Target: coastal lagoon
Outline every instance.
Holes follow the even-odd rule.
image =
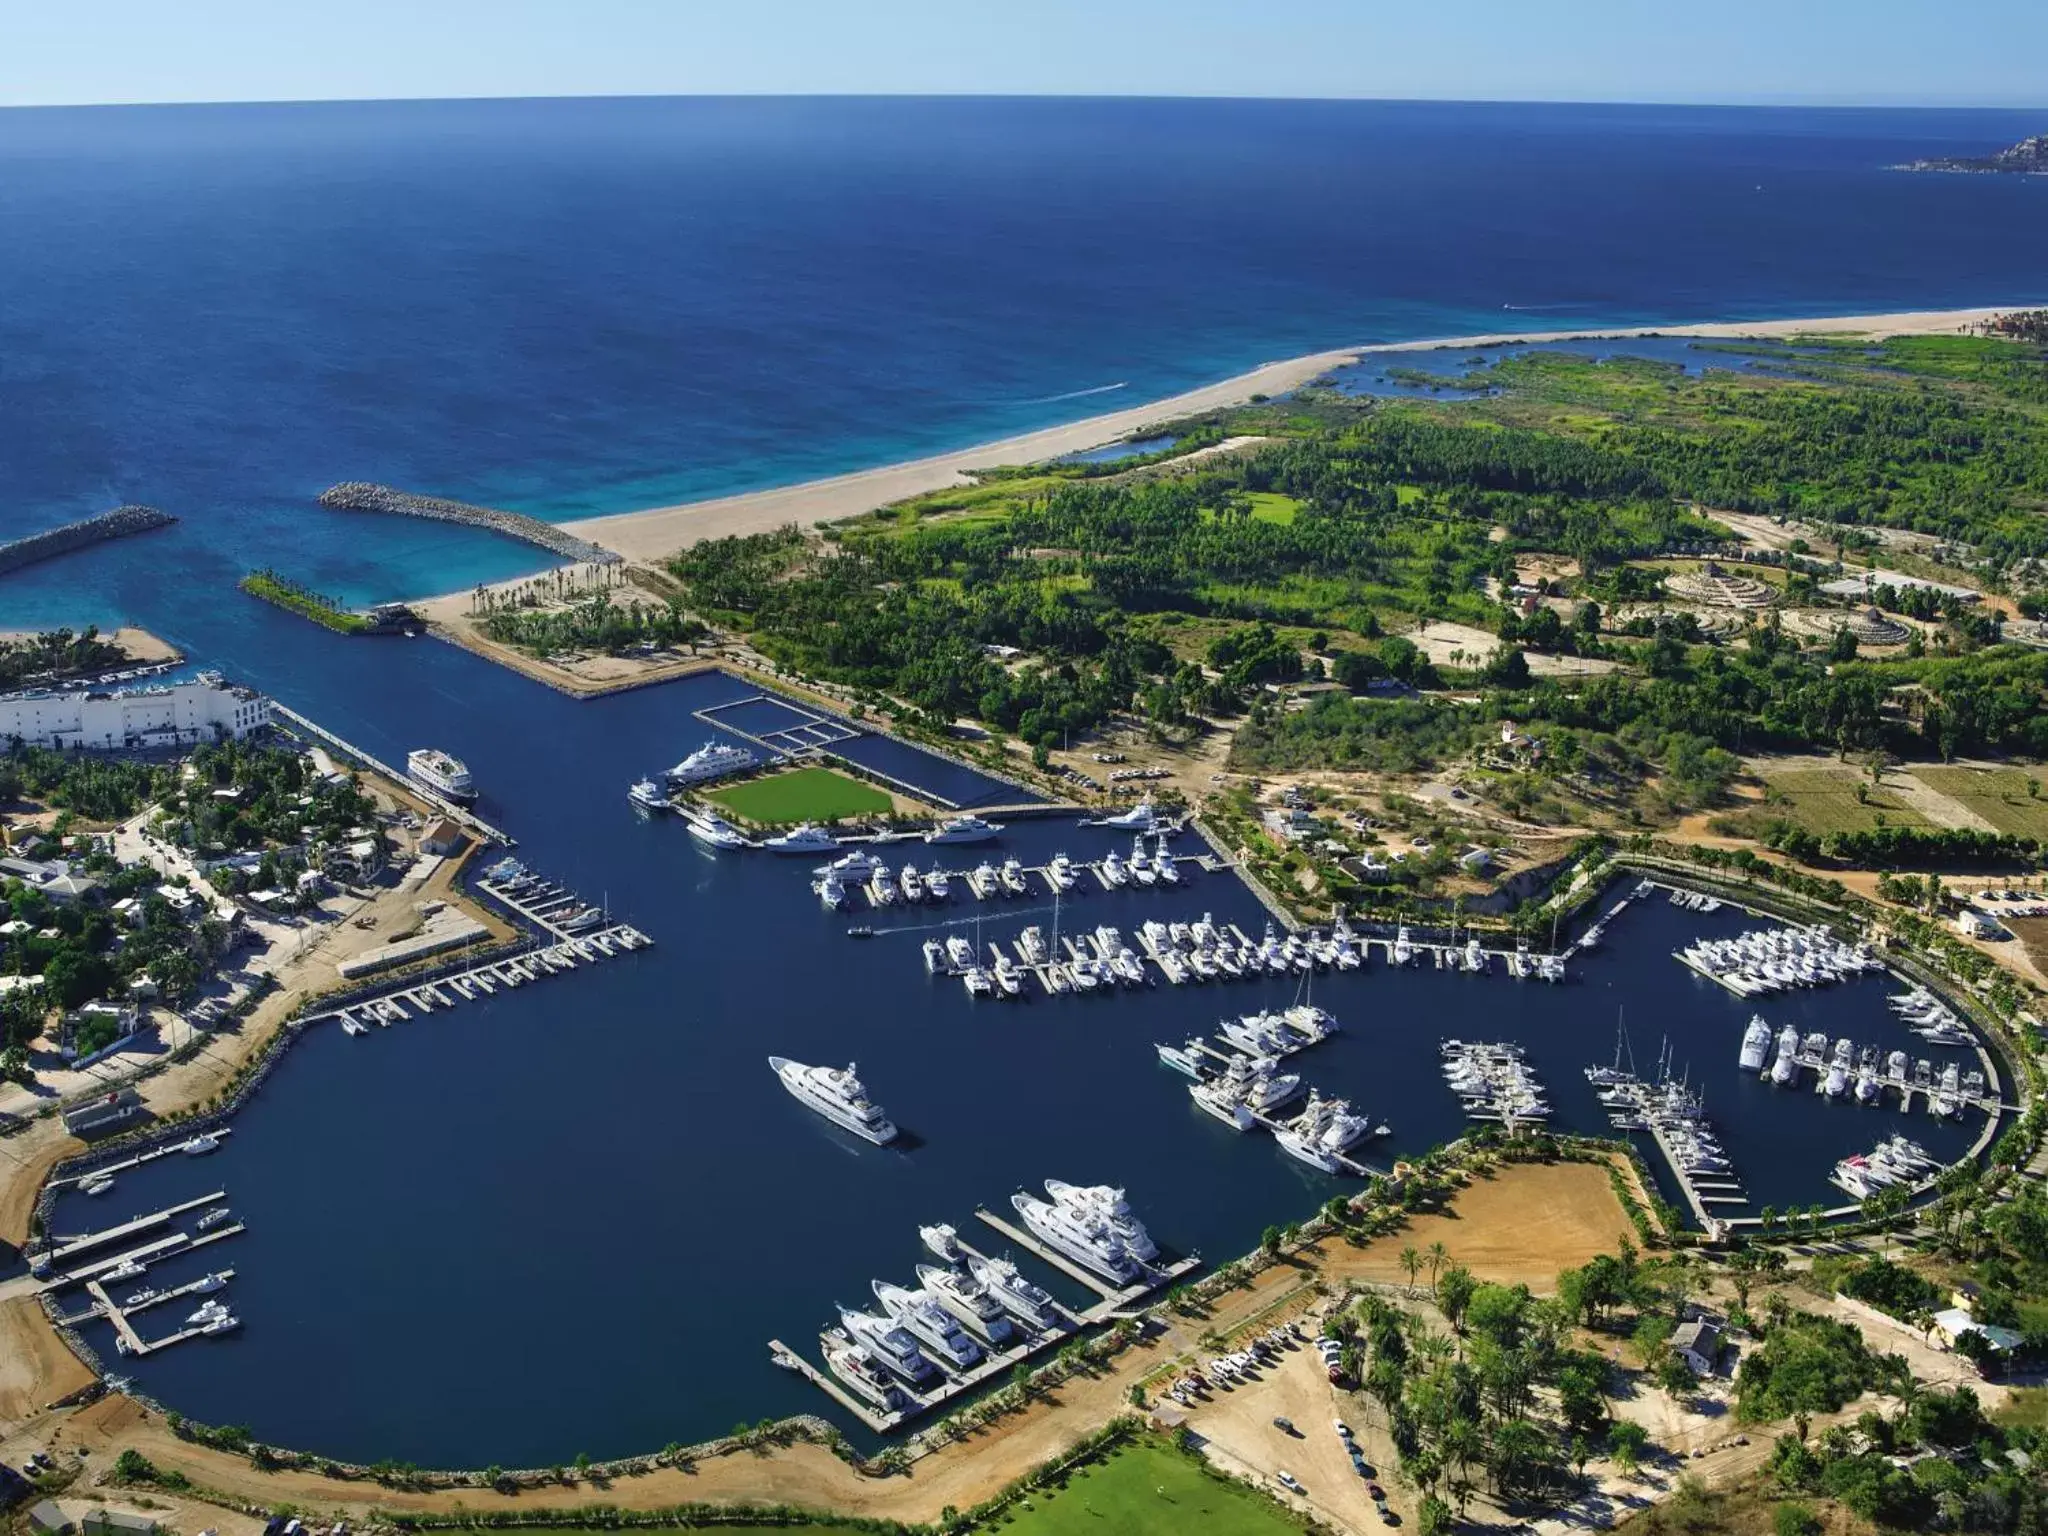
[[[624,803],[625,783],[704,739],[692,710],[751,686],[714,676],[579,705],[485,668],[513,699],[479,713],[462,691],[365,746],[381,753],[429,733],[468,759],[484,787],[483,812],[521,838],[518,856],[647,932],[652,950],[355,1038],[321,1027],[292,1048],[210,1160],[167,1159],[124,1175],[111,1196],[60,1198],[57,1228],[95,1226],[221,1185],[249,1231],[225,1246],[151,1269],[152,1285],[231,1262],[241,1333],[125,1363],[142,1387],[179,1412],[338,1456],[445,1464],[546,1465],[691,1441],[773,1413],[837,1411],[814,1389],[769,1364],[770,1336],[809,1350],[836,1303],[867,1304],[870,1278],[910,1279],[922,1223],[943,1220],[1000,1249],[972,1212],[1049,1178],[1122,1184],[1163,1245],[1220,1262],[1254,1247],[1265,1225],[1306,1217],[1334,1193],[1359,1187],[1287,1159],[1266,1134],[1238,1135],[1201,1113],[1152,1048],[1300,995],[1295,978],[1008,1003],[971,1001],[958,981],[925,975],[919,944],[949,926],[984,945],[1056,919],[1042,883],[1029,898],[851,915],[825,913],[808,887],[811,860],[704,851],[675,820],[641,820]],[[1764,1087],[1735,1063],[1749,1014],[1943,1060],[1902,1028],[1883,1001],[1897,985],[1879,976],[1748,1005],[1684,969],[1670,952],[1692,938],[1761,924],[1731,909],[1700,915],[1656,899],[1632,905],[1561,985],[1385,965],[1315,978],[1312,997],[1341,1020],[1343,1036],[1291,1059],[1291,1068],[1392,1126],[1364,1155],[1379,1167],[1468,1128],[1438,1068],[1441,1038],[1517,1040],[1549,1088],[1560,1128],[1607,1129],[1583,1068],[1612,1060],[1623,1009],[1635,1058],[1647,1070],[1663,1047],[1697,1087],[1756,1205],[1841,1204],[1825,1177],[1833,1162],[1900,1129],[1946,1158],[1962,1153],[1980,1127]],[[1180,891],[1086,891],[1059,906],[1062,931],[1213,914],[1258,935],[1265,913],[1234,875],[1197,872]],[[909,1134],[900,1148],[874,1148],[841,1133],[789,1098],[765,1066],[768,1054],[859,1067],[871,1090]],[[995,849],[897,844],[887,856],[968,869],[992,852],[1095,859],[1130,839],[1061,814],[1013,820]],[[443,646],[392,644],[388,652],[483,665]],[[1026,1259],[1058,1294],[1087,1299]],[[872,940],[849,939],[849,921],[872,923]]]

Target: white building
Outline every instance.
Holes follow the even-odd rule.
[[[225,735],[239,739],[269,724],[270,702],[255,691],[226,683],[216,673],[188,682],[108,692],[88,691],[29,692],[0,697],[0,743],[18,738],[31,745],[55,748],[129,749],[204,743]]]

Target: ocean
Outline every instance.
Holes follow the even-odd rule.
[[[180,525],[0,579],[0,625],[138,621],[390,760],[428,741],[462,754],[529,861],[648,931],[653,951],[357,1040],[323,1031],[293,1049],[213,1161],[154,1163],[100,1201],[59,1205],[64,1231],[224,1183],[250,1231],[222,1248],[245,1330],[137,1362],[138,1380],[179,1411],[344,1457],[515,1466],[640,1451],[823,1401],[766,1360],[771,1335],[810,1350],[835,1301],[865,1304],[870,1277],[909,1278],[919,1222],[954,1221],[1046,1177],[1122,1184],[1167,1247],[1225,1259],[1342,1187],[1199,1114],[1152,1048],[1294,993],[1290,982],[991,1007],[925,978],[914,933],[848,943],[788,861],[710,857],[673,826],[636,822],[622,790],[709,734],[693,712],[739,687],[718,677],[581,704],[434,641],[346,641],[239,595],[233,579],[259,563],[353,601],[445,591],[533,567],[529,550],[464,530],[322,511],[312,498],[333,480],[362,477],[562,518],[792,482],[1070,420],[1317,348],[1460,333],[1937,307],[2038,299],[2048,188],[2034,179],[1902,176],[1888,163],[2009,142],[2034,126],[2023,114],[1157,101],[635,100],[5,112],[0,133],[0,538],[133,499],[178,513]],[[1732,1065],[1748,1008],[1678,968],[1674,946],[1745,922],[1653,905],[1631,911],[1564,987],[1380,968],[1316,984],[1346,1034],[1301,1059],[1304,1075],[1391,1123],[1387,1154],[1423,1149],[1463,1127],[1436,1065],[1438,1035],[1522,1040],[1570,1126],[1602,1124],[1579,1068],[1610,1059],[1619,1009],[1645,1062],[1668,1034],[1760,1205],[1828,1200],[1827,1165],[1893,1129],[1897,1115],[1760,1090]],[[897,1152],[853,1146],[786,1098],[764,1065],[768,1053],[859,1065],[915,1143]],[[1090,896],[1064,925],[1218,914],[1256,933],[1263,916],[1244,888],[1218,875],[1175,895]],[[1771,1021],[1900,1045],[1876,979],[1763,1005]],[[1006,834],[1025,861],[1103,852],[1108,839],[1053,819]],[[1912,1116],[1908,1133],[1950,1152],[1968,1135]],[[989,803],[1002,792],[949,769],[952,798]],[[988,920],[984,943],[1051,913]]]

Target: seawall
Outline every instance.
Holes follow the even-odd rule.
[[[584,563],[618,563],[621,555],[539,519],[521,514],[408,492],[388,486],[366,482],[341,482],[319,495],[319,504],[329,509],[374,512],[448,522],[495,532],[542,548],[564,559]]]
[[[0,575],[109,540],[173,524],[177,518],[156,508],[139,505],[125,505],[107,512],[0,545]]]

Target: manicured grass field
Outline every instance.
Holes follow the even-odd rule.
[[[706,795],[737,815],[758,823],[787,823],[828,820],[890,811],[893,802],[887,793],[829,768],[802,768],[754,779]]]
[[[1768,788],[1789,803],[1771,803],[1768,812],[1783,815],[1816,834],[1874,830],[1881,815],[1884,825],[1899,827],[1924,827],[1928,821],[1891,790],[1869,786],[1868,777],[1854,770],[1800,769],[1768,774]],[[1867,800],[1858,801],[1859,787],[1867,792]]]
[[[1178,1536],[1197,1531],[1203,1536],[1286,1536],[1300,1527],[1256,1493],[1208,1475],[1185,1456],[1164,1447],[1136,1443],[1072,1475],[1066,1488],[1031,1495],[1031,1510],[1015,1504],[1015,1520],[994,1526],[1009,1536],[1072,1536],[1076,1533],[1114,1533],[1118,1536]]]
[[[2048,797],[2048,775],[2018,769],[1992,770],[1948,766],[1912,768],[1913,775],[1938,793],[1951,797],[2001,832],[2048,840],[2048,799],[2030,795],[2027,786],[2030,776]]]

